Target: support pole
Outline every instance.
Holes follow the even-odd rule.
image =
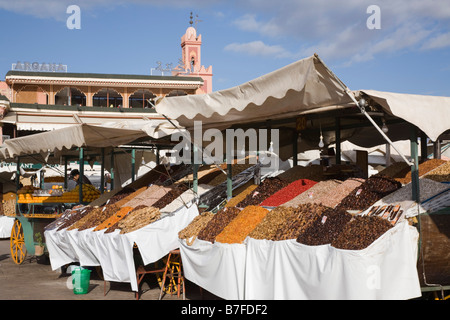
[[[68,187],[68,177],[67,173],[68,167],[68,161],[67,157],[64,157],[64,189],[67,189]]]
[[[292,131],[293,135],[292,141],[293,145],[293,165],[294,167],[298,165],[298,146],[297,142],[298,138],[298,134],[297,130],[294,130]]]
[[[20,165],[21,167],[20,157],[17,157],[16,168],[16,190],[19,190],[20,188]]]
[[[335,118],[335,142],[336,148],[335,163],[337,164],[341,164],[341,129],[340,127],[341,123],[340,118]]]
[[[136,152],[134,148],[131,151],[131,181],[134,182],[135,180],[135,172]]]
[[[441,142],[438,137],[438,139],[434,142],[433,146],[434,148],[434,159],[441,159]]]
[[[199,165],[196,160],[197,158],[197,154],[198,150],[196,146],[197,145],[193,145],[193,163],[193,190],[194,194],[197,194],[198,190],[198,173]]]
[[[84,148],[81,147],[79,150],[79,170],[80,174],[79,179],[80,179],[79,186],[79,203],[82,203],[83,201],[83,191],[84,165]]]
[[[111,159],[110,163],[111,161],[111,166],[110,173],[111,177],[110,180],[111,178],[110,189],[111,191],[114,190],[114,151],[112,151],[111,154],[111,158],[109,159]]]
[[[423,162],[427,160],[428,153],[427,146],[427,136],[422,130],[421,132],[420,138],[421,142],[420,144],[421,154],[421,162]]]
[[[105,160],[105,149],[103,148],[101,148],[101,169],[100,186],[100,190],[101,194],[103,194],[105,190],[105,181],[104,176],[105,172],[105,168],[104,164]]]
[[[419,180],[418,165],[418,150],[417,135],[417,131],[415,126],[411,125],[410,139],[411,145],[411,156],[413,160],[413,164],[411,167],[411,172],[412,182],[411,180],[412,188],[412,197],[413,201],[419,202],[420,198]]]

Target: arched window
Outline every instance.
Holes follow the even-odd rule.
[[[129,107],[132,108],[151,108],[152,106],[148,100],[153,100],[157,96],[150,91],[144,89],[140,89],[136,91],[129,97]]]
[[[34,85],[27,85],[23,87],[16,93],[15,98],[15,102],[19,103],[38,104],[48,104],[48,93],[41,88],[40,86]]]
[[[87,105],[86,104],[86,98],[85,94],[78,89],[74,87],[66,87],[61,90],[55,95],[55,104],[58,105],[83,106]]]
[[[109,88],[105,88],[100,90],[93,96],[93,106],[96,107],[121,107],[123,104],[123,99],[120,93],[119,93],[113,89]]]

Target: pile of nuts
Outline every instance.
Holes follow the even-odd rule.
[[[89,219],[92,219],[102,211],[103,207],[94,207],[93,210],[92,210],[84,216],[77,220],[71,225],[69,226],[67,230],[73,230],[78,229],[88,222]]]
[[[264,218],[248,236],[256,239],[260,239],[273,240],[281,226],[288,221],[291,221],[294,217],[296,213],[295,209],[291,207],[279,206],[269,212]]]
[[[314,220],[311,224],[300,233],[297,239],[297,242],[308,245],[313,246],[329,244],[338,237],[346,225],[351,219],[352,215],[342,210],[338,210],[328,209],[323,212],[319,219]]]
[[[242,201],[258,187],[258,185],[253,184],[247,187],[247,188],[231,199],[229,200],[225,206],[228,207],[235,207],[238,203]]]
[[[450,182],[450,161],[447,161],[447,162],[441,165],[424,175],[424,179],[425,178],[439,182]]]
[[[320,198],[319,202],[323,205],[327,206],[331,208],[335,208],[343,199],[364,182],[364,179],[354,178],[349,178],[342,183],[334,188],[333,191],[328,193]]]
[[[217,212],[203,229],[199,233],[197,237],[202,240],[207,241],[214,243],[216,238],[218,234],[220,234],[223,230],[241,211],[239,208],[233,207],[225,207]]]
[[[91,212],[94,208],[95,207],[87,206],[82,209],[78,210],[71,210],[69,214],[66,216],[62,216],[57,220],[61,219],[61,223],[58,227],[57,231],[59,231],[66,228],[70,226]]]
[[[237,204],[237,207],[245,208],[245,207],[254,205],[258,205],[266,199],[288,185],[288,182],[277,177],[272,178],[267,178],[250,194],[246,196],[246,198]]]
[[[186,239],[186,242],[188,246],[192,245],[201,230],[203,230],[205,227],[210,221],[213,218],[214,214],[210,212],[205,212],[195,217],[187,227],[181,230],[178,234],[179,239]]]
[[[344,228],[335,240],[330,244],[335,248],[351,250],[361,250],[366,248],[392,227],[391,223],[386,220],[376,216],[355,216]]]
[[[322,181],[316,184],[307,190],[296,197],[289,201],[284,204],[286,206],[296,206],[301,204],[312,203],[320,203],[320,199],[331,192],[343,182],[336,180],[328,180],[326,181]]]
[[[437,159],[431,159],[419,164],[418,168],[418,172],[419,176],[421,176],[442,165],[446,162],[445,160]],[[404,184],[410,183],[412,179],[411,176],[411,170],[409,170],[405,176],[404,178],[400,178],[396,180]]]
[[[230,222],[216,238],[216,242],[227,243],[242,243],[249,234],[262,220],[267,214],[270,211],[260,206],[253,206],[251,205],[246,207],[239,213],[237,217]]]
[[[135,189],[127,187],[125,187],[120,191],[109,199],[108,204],[114,204],[119,201],[125,198],[136,191]]]

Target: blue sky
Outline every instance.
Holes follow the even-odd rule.
[[[27,0],[0,0],[0,23],[1,31],[0,76],[3,80],[12,63],[19,61],[58,63],[68,64],[68,72],[114,73],[125,74],[150,74],[150,69],[156,67],[156,62],[176,64],[181,56],[180,39],[189,25],[189,16],[191,11],[198,16],[197,33],[202,34],[202,65],[213,66],[213,91],[227,89],[272,71],[317,52],[325,62],[352,90],[365,89],[409,93],[450,96],[450,0],[396,0],[392,1],[352,0],[318,0],[314,1],[296,0],[271,1],[265,0],[190,0],[134,0],[130,1],[110,0]],[[67,7],[74,4],[81,8],[81,30],[71,30],[66,27]],[[367,22],[374,12],[366,13],[370,4],[380,7],[380,29],[368,29]]]

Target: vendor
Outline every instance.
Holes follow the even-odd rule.
[[[82,180],[82,182],[80,178],[80,174],[79,170],[75,169],[71,171],[70,175],[70,179],[75,181],[77,185],[81,184],[81,183],[85,184],[89,184],[92,185],[91,181],[84,175]]]

